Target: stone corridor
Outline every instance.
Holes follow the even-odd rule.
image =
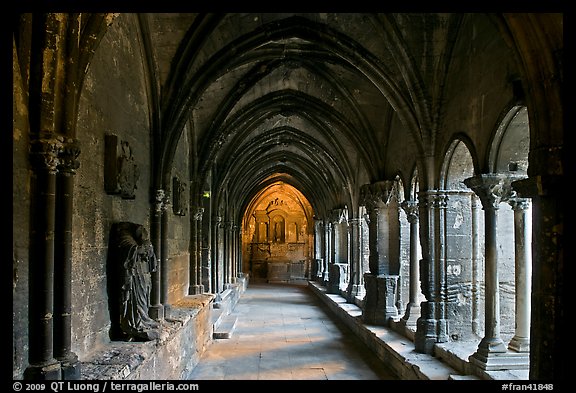
[[[346,326],[327,310],[323,304],[310,290],[306,285],[292,284],[260,284],[250,284],[238,303],[233,313],[238,317],[236,326],[229,339],[215,339],[201,357],[197,367],[193,369],[188,378],[192,380],[393,380],[397,378]]]

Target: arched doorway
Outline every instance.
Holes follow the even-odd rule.
[[[275,182],[264,189],[253,198],[245,212],[243,219],[242,241],[243,245],[243,271],[250,274],[251,281],[259,282],[286,282],[310,278],[311,259],[313,255],[313,213],[311,205],[303,194],[291,185],[283,182]]]

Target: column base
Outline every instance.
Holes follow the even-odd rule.
[[[164,306],[162,305],[157,305],[155,306],[150,306],[149,309],[148,313],[151,318],[157,321],[164,319]]]
[[[365,290],[363,285],[354,284],[352,285],[353,284],[349,285],[349,289],[346,291],[348,292],[351,299],[356,298],[363,298],[365,295]]]
[[[520,353],[508,351],[506,352],[485,352],[480,349],[468,358],[471,365],[485,371],[510,370],[528,370],[530,367],[529,353]]]
[[[426,301],[421,303],[421,317],[418,318],[416,324],[416,331],[414,341],[416,352],[429,354],[433,354],[434,347],[435,343],[448,342],[448,337],[447,333],[448,329],[448,322],[444,319],[435,319],[434,316],[443,314],[443,310],[444,304],[438,302]]]
[[[191,295],[195,295],[204,293],[204,286],[202,285],[193,285],[189,286],[188,294]]]
[[[404,326],[411,327],[416,327],[417,325],[417,321],[420,316],[421,312],[421,309],[419,305],[413,304],[408,304],[404,315],[401,319],[401,322],[406,325]]]
[[[62,379],[62,372],[61,367],[59,362],[52,363],[43,365],[29,365],[24,372],[23,379],[26,380],[58,380]]]
[[[81,364],[77,359],[74,361],[65,361],[61,362],[61,371],[63,380],[79,380],[81,377]]]
[[[511,340],[508,345],[508,349],[512,350],[512,351],[520,353],[529,352],[530,350],[530,342],[529,338],[523,337],[514,336]]]
[[[366,273],[364,276],[366,291],[365,301],[363,310],[362,319],[365,323],[381,325],[387,325],[390,319],[397,320],[398,316],[398,311],[395,305],[396,283],[398,276],[388,275],[377,276],[372,274]]]
[[[172,306],[169,304],[164,304],[164,313],[163,318],[170,318],[171,316]]]

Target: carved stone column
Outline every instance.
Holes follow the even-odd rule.
[[[322,281],[324,286],[327,286],[329,281],[329,272],[330,266],[333,262],[332,257],[332,250],[333,246],[332,239],[332,222],[326,222],[324,227],[325,231],[325,253],[324,258],[323,269],[322,274],[323,272]]]
[[[200,256],[201,280],[199,284],[203,285],[204,293],[213,293],[212,280],[213,282],[212,273],[212,252],[211,248],[212,244],[212,225],[211,218],[212,220],[210,192],[206,191],[201,198],[201,202],[200,206],[204,209],[201,225],[201,230],[199,233]]]
[[[570,340],[569,331],[566,317],[568,306],[566,295],[570,289],[567,283],[571,278],[566,272],[566,266],[564,260],[566,249],[572,250],[570,241],[566,241],[564,219],[565,212],[571,211],[571,193],[567,191],[567,183],[563,172],[567,169],[560,166],[563,156],[568,156],[561,148],[547,147],[530,153],[530,166],[535,168],[529,178],[513,182],[513,187],[521,198],[531,198],[532,210],[532,263],[530,343],[530,379],[563,379],[568,377],[572,369],[566,359],[566,347]]]
[[[515,252],[515,335],[508,344],[508,348],[517,352],[523,352],[528,353],[530,349],[530,330],[531,288],[530,284],[531,276],[531,236],[527,218],[530,206],[530,199],[524,198],[515,198],[508,201],[514,211]]]
[[[201,237],[202,225],[202,217],[204,212],[204,208],[196,206],[191,210],[191,221],[192,225],[191,229],[192,233],[191,240],[191,252],[189,272],[189,286],[188,295],[194,295],[204,293],[204,287],[202,283],[201,249],[202,235]]]
[[[157,189],[155,193],[154,208],[154,212],[151,225],[151,238],[152,244],[157,255],[161,255],[162,235],[162,216],[165,209],[164,204],[166,200],[165,190],[161,189]],[[151,289],[149,313],[150,317],[158,321],[164,318],[164,308],[161,303],[161,270],[164,263],[163,259],[158,257],[158,266],[155,272],[151,272]]]
[[[407,218],[410,225],[410,261],[409,294],[409,301],[406,307],[406,311],[402,319],[405,322],[406,326],[412,327],[416,327],[416,322],[420,315],[420,305],[418,301],[418,297],[420,290],[420,280],[418,254],[418,204],[414,201],[404,201],[401,205],[402,209],[406,212]]]
[[[474,334],[481,335],[480,317],[481,290],[481,283],[482,279],[481,274],[481,262],[482,264],[480,241],[480,206],[479,199],[475,194],[471,194],[471,210],[472,240],[472,286],[471,290],[472,294],[472,330]]]
[[[464,180],[465,184],[479,196],[485,213],[485,329],[485,333],[475,353],[469,357],[470,363],[483,370],[497,370],[515,368],[524,368],[519,364],[519,359],[507,355],[507,348],[500,336],[500,299],[498,265],[497,236],[497,214],[500,202],[504,202],[515,196],[511,186],[512,179],[506,176],[498,174],[483,174]]]
[[[215,302],[220,302],[220,293],[222,290],[222,270],[221,265],[222,261],[223,243],[222,234],[223,220],[221,216],[214,216],[212,222],[212,228],[213,232],[212,241],[212,286],[215,296],[216,294]]]
[[[350,232],[350,254],[351,256],[349,280],[347,290],[347,297],[349,302],[352,302],[355,297],[363,295],[363,287],[360,281],[360,272],[362,271],[361,262],[361,245],[362,241],[361,236],[361,219],[357,218],[352,218],[348,220]]]
[[[54,298],[54,356],[61,363],[62,379],[67,380],[76,380],[80,378],[80,365],[77,355],[71,351],[71,345],[72,289],[71,285],[72,275],[72,228],[73,204],[74,176],[80,165],[78,158],[80,151],[77,141],[70,139],[65,141],[59,159],[57,185],[57,199],[56,214],[58,218],[56,225],[55,271],[54,284],[55,289]]]
[[[422,224],[420,229],[424,237],[422,242],[423,248],[423,257],[420,261],[420,275],[422,292],[426,299],[421,305],[421,315],[417,322],[417,330],[415,336],[415,345],[416,351],[431,354],[435,343],[448,341],[448,327],[446,317],[446,274],[445,235],[444,223],[448,197],[444,192],[435,190],[428,191],[419,193],[419,218]]]
[[[317,219],[314,224],[315,226],[315,253],[314,266],[312,270],[313,275],[312,279],[317,282],[323,282],[324,256],[325,253],[324,249],[325,243],[324,236],[325,238],[324,221]]]
[[[369,260],[370,272],[363,275],[366,294],[364,301],[363,317],[364,322],[385,325],[390,318],[398,317],[398,311],[396,307],[396,293],[398,282],[398,273],[393,266],[397,264],[390,259],[391,244],[390,243],[391,225],[396,225],[400,223],[390,223],[387,206],[396,191],[395,181],[384,181],[362,186],[361,191],[362,204],[366,207],[369,218],[369,247],[370,253]]]
[[[168,235],[168,226],[169,214],[172,210],[171,203],[172,199],[169,192],[165,192],[164,200],[161,206],[161,233],[160,262],[159,270],[161,271],[160,280],[161,285],[160,290],[160,302],[163,306],[164,310],[164,317],[169,317],[171,307],[168,301],[169,275],[169,258]]]
[[[34,198],[32,215],[34,219],[31,232],[30,263],[30,278],[29,287],[35,289],[30,291],[29,298],[29,365],[24,373],[24,379],[49,380],[62,378],[60,364],[54,357],[53,347],[54,283],[54,245],[56,198],[56,175],[59,162],[58,156],[62,148],[62,141],[49,133],[40,132],[36,139],[31,140],[31,162],[33,166],[34,193],[32,197]]]
[[[340,294],[340,289],[345,282],[346,276],[346,270],[349,258],[348,257],[348,247],[349,243],[348,238],[347,221],[347,209],[334,209],[332,212],[332,230],[333,239],[332,243],[334,252],[332,262],[329,266],[329,274],[328,293]]]
[[[242,240],[241,242],[242,236],[241,229],[240,225],[234,225],[233,228],[234,255],[235,261],[235,266],[234,270],[236,279],[243,278],[242,255],[242,246],[241,248]]]

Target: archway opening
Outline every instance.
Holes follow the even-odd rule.
[[[309,279],[310,275],[311,260],[314,254],[314,225],[312,221],[313,210],[307,198],[297,189],[291,185],[284,182],[279,181],[269,185],[256,194],[249,204],[243,216],[242,227],[243,271],[249,273],[251,281],[258,282],[288,282]]]

